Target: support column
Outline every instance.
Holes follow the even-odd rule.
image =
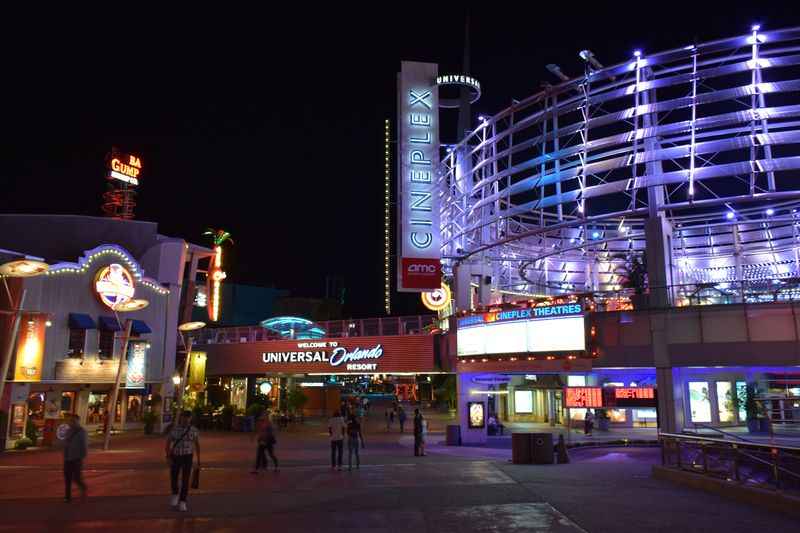
[[[654,218],[650,218],[645,221],[645,238],[647,243],[646,254],[647,262],[648,284],[650,289],[649,306],[657,309],[669,307],[672,299],[671,294],[673,282],[672,275],[672,231],[671,224],[662,215]]]
[[[485,423],[483,428],[469,428],[469,413],[470,403],[477,402],[483,404],[484,418],[488,419],[488,407],[487,396],[484,394],[470,394],[472,389],[478,388],[472,381],[473,374],[465,373],[461,373],[457,375],[457,397],[458,419],[460,427],[461,437],[461,441],[463,445],[482,445],[486,443],[488,439],[488,430]]]
[[[667,325],[668,313],[653,313],[650,318],[650,322],[652,341],[652,347],[656,372],[658,403],[659,431],[671,433],[679,432],[683,429],[685,420],[683,404],[682,382],[672,365],[668,349]]]

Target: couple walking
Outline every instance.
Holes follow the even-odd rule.
[[[347,437],[348,447],[348,469],[352,471],[352,460],[354,454],[356,459],[356,468],[360,469],[360,463],[359,448],[364,446],[364,440],[360,422],[356,416],[350,415],[345,422],[342,412],[334,412],[329,420],[328,426],[331,445],[331,468],[342,471],[343,442],[345,437]]]

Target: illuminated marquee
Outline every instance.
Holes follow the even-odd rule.
[[[94,286],[95,291],[101,302],[108,307],[113,309],[116,306],[129,301],[133,298],[135,291],[134,279],[128,270],[119,264],[114,263],[100,269],[96,276]]]
[[[568,387],[564,389],[564,407],[569,408],[603,408],[603,390],[599,387]]]
[[[146,365],[148,342],[139,340],[129,340],[128,347],[125,389],[140,389],[145,388]]]
[[[207,291],[210,297],[207,302],[208,315],[210,320],[215,322],[219,320],[221,300],[221,287],[222,281],[226,278],[226,274],[222,269],[222,245],[216,245],[214,249],[214,254],[211,267],[207,277]]]
[[[383,356],[383,347],[379,344],[371,348],[357,347],[349,351],[344,347],[339,346],[337,342],[310,342],[306,343],[298,343],[297,347],[309,349],[304,351],[278,352],[264,352],[261,359],[265,364],[276,363],[326,363],[332,367],[343,367],[348,371],[376,371],[378,364],[368,361],[379,359]]]
[[[141,159],[135,155],[123,154],[112,154],[109,163],[109,179],[115,179],[133,185],[139,185],[139,177],[142,168]]]
[[[420,292],[439,289],[441,281],[439,212],[435,171],[439,163],[438,104],[438,90],[435,84],[438,68],[436,64],[403,61],[398,81],[399,138],[398,147],[398,257],[398,292]]]

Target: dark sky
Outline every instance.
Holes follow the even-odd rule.
[[[162,233],[200,242],[204,227],[224,227],[235,236],[227,268],[230,281],[286,288],[303,295],[322,295],[325,274],[343,275],[348,291],[348,315],[377,317],[382,309],[382,120],[394,117],[395,77],[401,59],[439,62],[443,73],[460,72],[465,8],[431,10],[430,3],[378,3],[372,10],[299,4],[295,11],[204,11],[196,6],[182,13],[141,12],[138,3],[123,11],[39,13],[3,17],[0,41],[3,47],[0,177],[4,191],[0,212],[98,214],[104,183],[104,157],[112,145],[141,155],[144,168],[136,218],[158,222]],[[720,6],[669,2],[605,3],[552,2],[542,11],[519,11],[520,2],[482,4],[471,13],[472,72],[483,84],[484,96],[473,110],[475,115],[492,113],[536,91],[543,80],[552,81],[543,66],[555,61],[570,75],[582,70],[577,51],[588,47],[607,66],[628,59],[634,47],[653,52],[747,32],[754,21],[769,29],[800,25],[800,17],[788,2],[721,2]],[[398,312],[419,313],[418,297],[405,297],[397,307]]]

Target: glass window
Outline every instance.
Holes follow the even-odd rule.
[[[142,396],[138,395],[132,395],[128,394],[127,403],[126,422],[137,422],[141,421],[142,409],[143,405]]]
[[[514,405],[515,413],[522,414],[529,414],[533,412],[533,391],[527,390],[514,390]]]
[[[102,424],[105,419],[107,410],[108,394],[91,392],[89,396],[87,419],[87,424]]]
[[[639,409],[632,409],[632,416],[634,427],[657,427],[657,416],[656,409],[652,408],[641,408]]]
[[[62,392],[60,408],[60,415],[62,418],[67,415],[74,412],[74,404],[75,392],[68,391],[66,392]]]
[[[709,396],[708,382],[704,381],[700,382],[689,382],[689,393],[691,416],[691,422],[706,423],[711,422],[711,406]]]
[[[735,406],[732,383],[728,382],[717,382],[716,385],[718,410],[720,423],[731,423],[735,421]]]
[[[626,422],[627,418],[626,414],[627,414],[625,409],[611,409],[606,411],[609,415],[610,422],[617,423],[622,423]]]
[[[567,378],[567,385],[571,387],[575,387],[586,386],[586,377],[581,375],[574,376],[570,374]]]
[[[746,421],[747,415],[745,407],[747,394],[746,391],[746,382],[742,381],[736,381],[736,392],[738,400],[738,412],[739,420],[742,422]]]
[[[102,359],[112,359],[114,352],[114,332],[112,331],[100,330],[98,344],[98,357]]]
[[[69,332],[68,349],[67,353],[69,357],[82,358],[84,355],[86,339],[86,329],[70,329]]]

